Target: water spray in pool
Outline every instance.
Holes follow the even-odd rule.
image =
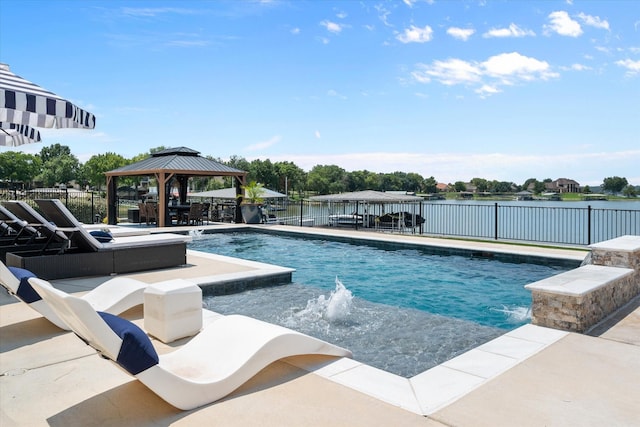
[[[299,320],[316,321],[323,320],[329,323],[337,323],[346,321],[350,313],[353,299],[351,291],[347,289],[337,276],[334,281],[336,285],[335,290],[331,291],[328,297],[321,295],[315,299],[308,300],[307,305],[304,309],[293,314],[291,320]]]

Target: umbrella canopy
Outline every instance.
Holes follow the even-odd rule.
[[[213,198],[216,199],[236,199],[236,188],[225,188],[223,189],[213,190],[201,192],[197,192],[189,193],[189,197]],[[286,195],[269,189],[263,188],[262,190],[263,192],[261,196],[262,199],[277,198],[286,198]]]
[[[40,132],[36,129],[32,128],[29,126],[12,123],[0,122],[0,145],[13,146],[22,145],[24,144],[40,142],[41,140]]]
[[[35,128],[74,128],[91,129],[95,128],[95,116],[53,93],[35,84],[12,73],[7,64],[0,64],[0,145],[11,146],[41,141],[39,133]]]

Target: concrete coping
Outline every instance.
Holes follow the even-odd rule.
[[[594,265],[587,265],[526,285],[525,288],[532,291],[565,295],[570,296],[581,297],[607,285],[634,273],[634,269]]]
[[[621,252],[633,252],[640,251],[640,236],[628,235],[620,236],[620,237],[590,245],[588,246],[593,250],[603,250]]]

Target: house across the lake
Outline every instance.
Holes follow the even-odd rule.
[[[560,178],[556,180],[549,183],[546,183],[545,188],[549,191],[560,193],[581,193],[580,184],[574,180],[565,178]]]

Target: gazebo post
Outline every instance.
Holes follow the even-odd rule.
[[[107,176],[107,220],[108,224],[113,225],[117,225],[117,208],[116,199],[117,191],[116,193],[117,177],[115,176]]]
[[[244,194],[243,186],[245,185],[245,180],[246,176],[234,176],[235,180],[236,197],[235,199],[236,205],[235,210],[235,214],[234,223],[241,223],[243,222],[241,210],[240,206],[242,202]]]
[[[157,223],[158,227],[165,227],[165,218],[167,206],[167,192],[166,185],[168,180],[167,174],[163,173],[160,173],[156,175],[158,182],[158,214]]]

